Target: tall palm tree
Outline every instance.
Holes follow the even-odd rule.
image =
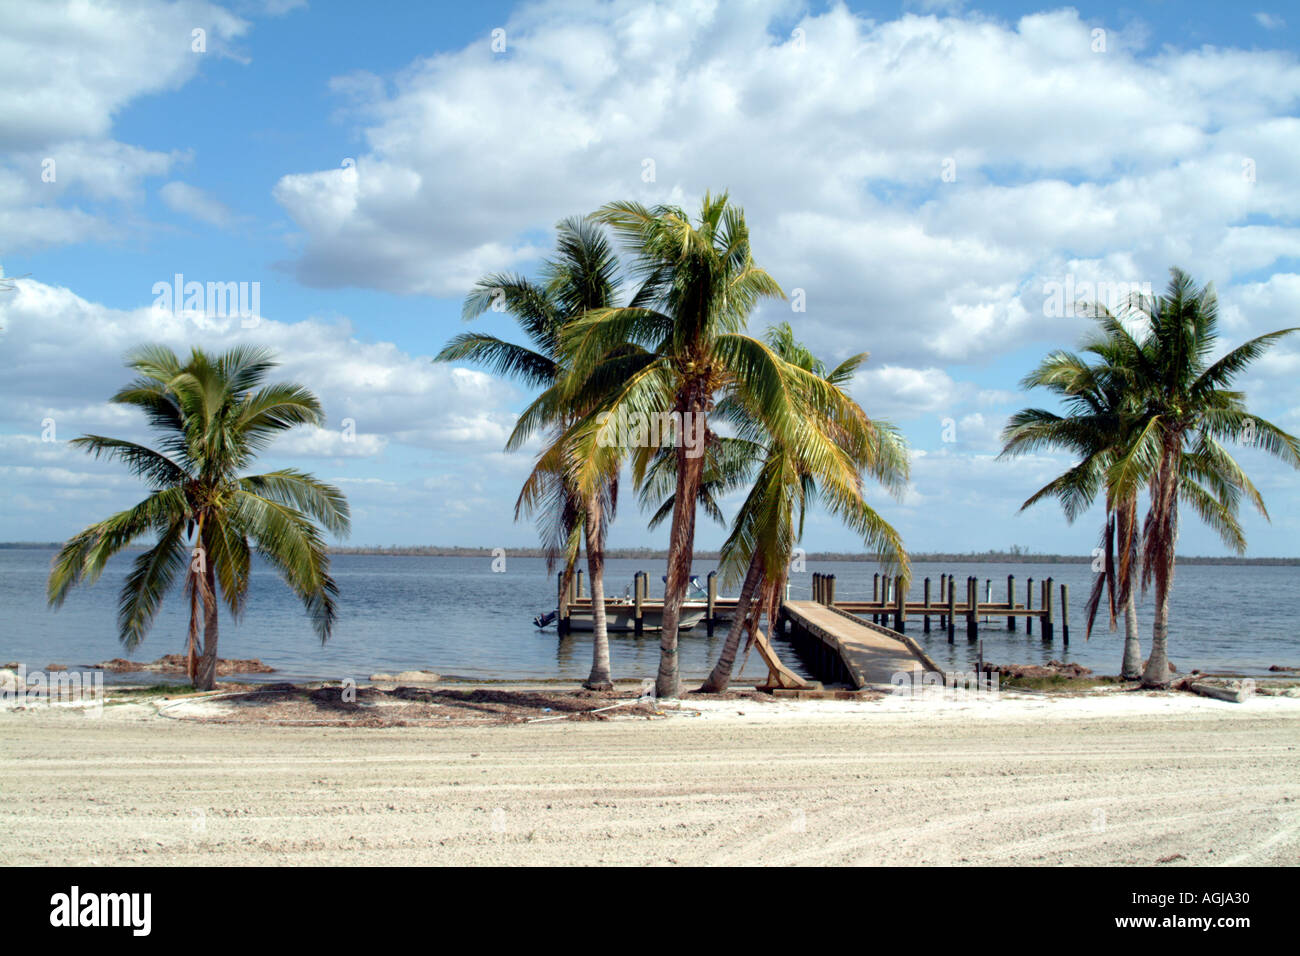
[[[1142,587],[1155,583],[1155,604],[1152,646],[1142,678],[1144,686],[1166,686],[1170,679],[1167,657],[1170,593],[1174,577],[1179,501],[1188,505],[1238,553],[1244,553],[1247,543],[1235,516],[1243,496],[1267,519],[1264,501],[1247,475],[1221,442],[1250,444],[1300,469],[1300,441],[1248,409],[1243,394],[1230,388],[1233,381],[1280,338],[1300,329],[1288,328],[1256,337],[1210,361],[1218,345],[1218,301],[1211,284],[1198,288],[1188,274],[1174,267],[1165,295],[1133,297],[1119,318],[1103,319],[1107,332],[1118,344],[1133,388],[1140,397],[1141,409],[1132,440],[1109,469],[1108,482],[1120,500],[1146,486],[1152,501],[1143,526]],[[1122,317],[1145,326],[1140,338],[1130,334]]]
[[[97,457],[119,460],[153,487],[149,496],[137,505],[90,526],[69,540],[54,560],[47,587],[50,604],[59,607],[73,584],[95,582],[111,557],[147,533],[158,536],[155,544],[137,557],[120,593],[118,620],[121,641],[132,649],[145,637],[168,588],[185,572],[191,613],[187,647],[191,680],[199,690],[215,686],[218,642],[218,591],[236,620],[245,606],[253,550],[271,563],[304,604],[322,643],[330,636],[336,617],[336,585],[329,573],[329,555],[317,523],[334,534],[347,534],[350,521],[348,503],[340,490],[298,470],[284,469],[251,476],[239,475],[279,433],[301,424],[325,424],[319,401],[305,386],[289,383],[265,384],[266,376],[277,364],[265,348],[239,347],[213,357],[195,347],[185,363],[167,347],[149,346],[132,353],[128,362],[137,379],[114,395],[111,401],[143,410],[151,427],[161,435],[158,448],[90,434],[72,441]],[[199,604],[203,619],[203,653],[196,662]]]
[[[1121,499],[1106,482],[1107,470],[1131,439],[1138,413],[1137,398],[1123,364],[1124,344],[1103,330],[1083,343],[1083,356],[1095,356],[1099,360],[1091,365],[1085,357],[1063,350],[1053,351],[1020,384],[1026,390],[1041,386],[1058,395],[1067,408],[1065,416],[1040,408],[1024,409],[1012,416],[1003,432],[1004,449],[999,457],[1015,456],[1055,447],[1077,454],[1079,461],[1029,497],[1021,506],[1022,511],[1048,497],[1057,497],[1070,523],[1091,506],[1104,487],[1105,517],[1101,539],[1105,565],[1095,580],[1087,608],[1087,632],[1090,636],[1104,591],[1109,599],[1110,627],[1115,630],[1118,607],[1123,609],[1126,633],[1120,674],[1126,679],[1138,679],[1142,664],[1134,582],[1140,542],[1137,526],[1137,494],[1131,490]],[[1109,316],[1102,308],[1091,309],[1099,319]]]
[[[719,406],[718,414],[732,423],[741,437],[754,443],[762,464],[754,484],[736,516],[731,532],[721,551],[723,582],[732,582],[746,568],[737,606],[716,664],[701,691],[724,692],[729,684],[743,630],[766,612],[771,621],[784,586],[794,546],[801,538],[807,509],[818,500],[863,538],[867,547],[875,550],[891,572],[901,568],[905,575],[911,574],[899,534],[863,499],[861,471],[865,470],[896,494],[904,489],[908,473],[906,446],[898,433],[884,422],[873,422],[843,390],[867,355],[853,356],[830,371],[795,339],[789,324],[783,323],[768,330],[767,343],[781,359],[831,384],[832,391],[803,394],[800,411],[806,428],[819,430],[831,437],[842,454],[802,459],[798,449],[765,432],[758,418],[736,397]]]
[[[828,435],[798,431],[793,390],[804,378],[826,383],[780,359],[766,344],[744,333],[750,311],[761,298],[784,296],[776,282],[753,262],[744,213],[723,195],[705,197],[697,221],[672,205],[649,208],[634,202],[610,203],[592,216],[610,227],[633,253],[632,272],[641,282],[628,307],[596,309],[564,329],[561,345],[570,357],[575,384],[599,380],[598,401],[575,434],[570,457],[571,474],[582,489],[593,487],[615,457],[630,455],[638,483],[657,450],[650,447],[626,448],[616,432],[632,415],[645,422],[670,413],[680,429],[704,435],[706,444],[716,439],[707,429],[708,417],[718,399],[733,394],[746,403],[771,434],[825,456],[835,453]],[[659,697],[676,698],[680,689],[677,649],[678,624],[689,581],[697,504],[706,456],[681,439],[675,443],[677,465],[656,692]],[[619,349],[618,378],[600,371]]]
[[[593,606],[593,665],[585,686],[595,689],[612,689],[612,685],[603,585],[605,535],[617,504],[617,466],[609,470],[584,494],[568,476],[565,452],[570,427],[582,407],[560,400],[557,385],[568,372],[559,344],[563,328],[591,310],[612,306],[618,291],[618,261],[601,230],[579,217],[563,220],[557,228],[557,253],[543,264],[541,280],[536,282],[515,274],[493,274],[480,279],[464,303],[463,317],[471,320],[496,307],[512,315],[531,342],[531,347],[508,342],[492,335],[466,332],[453,338],[434,361],[469,361],[544,391],[521,416],[507,446],[513,451],[541,430],[550,436],[516,501],[516,518],[536,514],[550,571],[563,556],[562,596],[567,594],[580,546],[585,542]]]

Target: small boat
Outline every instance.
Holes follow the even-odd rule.
[[[635,632],[635,607],[633,603],[620,600],[606,600],[606,624],[608,632]],[[707,603],[688,602],[683,604],[679,618],[679,631],[689,630],[705,619],[707,612]],[[589,632],[593,630],[593,619],[590,607],[571,607],[569,623],[570,631]],[[662,604],[642,606],[642,631],[662,631]],[[548,624],[554,621],[555,612],[550,612]]]

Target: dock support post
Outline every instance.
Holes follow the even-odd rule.
[[[985,604],[992,604],[992,594],[991,579],[986,579],[985,584]],[[987,613],[984,616],[983,623],[988,624],[989,622],[989,617]]]
[[[873,605],[882,601],[880,582],[880,575],[878,572],[873,574],[873,584],[872,599]],[[879,613],[873,613],[870,619],[875,623],[879,624]]]
[[[832,574],[828,576],[828,591],[826,605],[833,608],[835,604],[835,590],[836,576]]]
[[[945,603],[947,592],[946,583],[947,585],[947,574],[941,574],[939,585],[939,602],[941,606]],[[942,613],[940,616],[940,627],[946,627],[946,622]]]
[[[974,575],[967,578],[967,641],[975,641],[978,636],[978,579]]]
[[[1068,594],[1068,585],[1063,583],[1060,587],[1061,615],[1061,629],[1063,645],[1068,646],[1069,640]]]
[[[931,579],[927,576],[924,580],[923,597],[924,603],[926,610],[924,614],[923,633],[930,633],[931,629],[931,621],[929,611],[931,604]]]
[[[707,579],[707,607],[706,616],[708,636],[712,636],[714,629],[717,594],[717,570],[708,572]]]
[[[1033,590],[1034,578],[1028,577],[1026,587],[1026,611],[1032,610]],[[1027,615],[1026,618],[1025,628],[1027,636],[1032,636],[1033,630],[1033,615]]]
[[[634,592],[634,630],[637,635],[641,635],[643,631],[644,612],[643,607],[648,586],[648,573],[643,571],[637,571],[634,576],[633,588]]]
[[[576,598],[580,600],[583,596],[583,572],[581,569],[577,569],[575,575]]]
[[[1042,606],[1044,613],[1042,624],[1043,633],[1042,637],[1043,641],[1048,642],[1052,641],[1054,636],[1053,607],[1052,590],[1053,579],[1049,577],[1043,582],[1042,593]]]
[[[895,603],[895,622],[894,630],[900,633],[904,633],[906,624],[906,591],[903,586],[903,577],[899,574],[895,579],[894,591]]]
[[[954,643],[955,633],[955,582],[950,575],[948,579],[947,610],[947,639],[950,644]]]
[[[1016,623],[1014,614],[1015,608],[1015,575],[1009,574],[1007,578],[1007,600],[1009,612],[1006,622],[1007,631],[1014,633],[1016,630]]]

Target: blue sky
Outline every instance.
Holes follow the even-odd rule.
[[[1220,289],[1227,342],[1300,322],[1300,188],[1294,173],[1300,91],[1295,17],[1279,3],[1024,4],[570,3],[441,5],[146,2],[25,4],[6,12],[0,112],[0,264],[18,287],[0,295],[0,350],[5,366],[0,425],[0,540],[58,540],[140,495],[119,467],[81,457],[65,441],[85,431],[144,438],[139,422],[103,401],[125,378],[121,355],[139,341],[216,346],[256,340],[280,352],[284,373],[319,390],[330,421],[325,430],[286,437],[269,456],[339,482],[354,502],[354,543],[531,545],[534,533],[511,514],[529,456],[501,453],[525,392],[472,370],[432,366],[428,357],[461,328],[460,301],[473,278],[498,268],[532,273],[558,219],[621,197],[695,205],[706,190],[728,189],[749,215],[757,258],[787,290],[806,290],[807,312],[765,304],[751,325],[783,320],[830,360],[865,349],[873,356],[854,391],[869,412],[898,422],[915,450],[912,485],[901,502],[875,496],[913,549],[973,550],[1018,544],[1045,551],[1090,551],[1098,521],[1069,526],[1049,507],[1018,516],[1018,503],[1067,462],[1047,456],[998,463],[996,435],[1009,412],[1039,401],[1015,384],[1048,348],[1072,345],[1084,322],[1043,314],[1045,282],[1148,282],[1158,291],[1175,263]],[[153,316],[154,283],[186,280],[259,283],[261,313],[252,329],[220,316]],[[1247,518],[1253,554],[1297,554],[1297,476],[1244,448],[1274,519]],[[1243,382],[1255,410],[1293,431],[1300,429],[1300,346],[1288,343]],[[628,497],[610,538],[614,545],[662,545]],[[815,516],[804,545],[811,550],[853,550],[852,536]],[[1189,516],[1182,533],[1184,553],[1221,553],[1221,545]],[[507,336],[510,324],[492,315],[477,326]],[[701,525],[701,545],[717,545],[723,530]],[[342,441],[342,420],[355,421],[356,441]]]

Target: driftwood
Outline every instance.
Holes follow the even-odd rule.
[[[1235,703],[1244,703],[1252,694],[1252,682],[1238,681],[1235,686],[1224,686],[1190,678],[1185,678],[1174,685],[1176,689],[1185,690],[1209,698]]]

